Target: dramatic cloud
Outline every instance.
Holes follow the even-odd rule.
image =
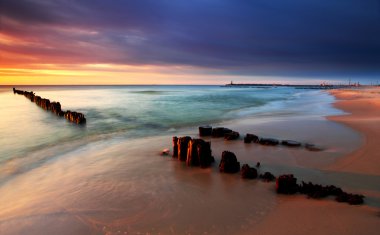
[[[242,0],[197,0],[193,1],[171,0],[106,1],[102,0],[0,0],[0,49],[9,59],[5,64],[90,64],[150,65],[157,66],[187,66],[201,70],[213,69],[220,73],[238,75],[311,76],[363,76],[374,77],[380,75],[380,2],[376,0],[333,0],[329,1],[313,0],[271,0],[246,1]]]

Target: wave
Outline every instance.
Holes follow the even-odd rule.
[[[325,103],[333,101],[327,99],[321,103],[315,101],[321,99],[321,92],[301,92],[291,88],[266,89],[248,88],[237,88],[229,89],[217,87],[187,87],[183,86],[179,87],[162,86],[156,87],[123,87],[97,88],[85,87],[81,88],[59,87],[59,92],[46,93],[49,97],[54,96],[67,105],[86,114],[87,122],[86,127],[80,128],[64,121],[58,121],[54,115],[47,115],[45,111],[36,110],[24,99],[14,99],[13,94],[2,94],[5,104],[1,113],[7,113],[11,116],[18,116],[18,125],[14,125],[15,119],[11,118],[0,124],[4,127],[11,127],[7,133],[0,133],[0,144],[4,146],[0,152],[0,163],[17,159],[28,162],[26,159],[40,151],[51,149],[61,149],[56,154],[74,149],[92,142],[110,140],[117,138],[126,139],[161,135],[171,131],[206,124],[215,124],[229,120],[248,116],[265,117],[275,116],[284,118],[294,115],[309,115],[312,110],[317,115],[330,112]],[[46,158],[34,158],[43,163],[54,155],[45,154]],[[21,116],[26,110],[34,113]]]
[[[131,91],[130,93],[138,94],[149,95],[160,95],[165,94],[170,92],[174,92],[172,91],[165,91],[149,90],[145,90],[141,91]]]

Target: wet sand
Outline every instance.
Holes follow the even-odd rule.
[[[352,114],[346,115],[329,117],[329,119],[335,121],[343,123],[358,131],[364,135],[365,140],[364,144],[361,148],[336,162],[330,169],[339,171],[360,173],[365,174],[380,176],[380,147],[379,143],[380,131],[380,88],[367,88],[369,89],[347,90],[340,90],[330,92],[337,97],[338,101],[334,106]]]
[[[365,166],[342,163],[358,161],[360,151],[368,147],[365,132],[361,134],[346,126],[351,124],[344,122],[335,122],[335,118],[346,118],[346,116],[331,117],[331,121],[317,117],[306,120],[293,119],[289,120],[273,119],[253,120],[249,118],[220,124],[238,131],[242,134],[254,133],[264,137],[272,137],[313,143],[324,147],[325,151],[311,152],[303,148],[272,147],[253,144],[244,144],[242,140],[234,141],[225,141],[221,139],[210,139],[216,161],[212,168],[206,169],[188,167],[169,156],[163,157],[158,154],[161,149],[170,148],[172,135],[198,137],[195,129],[182,130],[163,136],[117,142],[99,142],[80,148],[57,157],[39,167],[24,172],[0,187],[0,234],[306,234],[376,234],[380,220],[379,212],[380,202],[380,180],[378,168],[368,173]],[[318,200],[308,199],[303,195],[288,196],[276,195],[273,183],[267,183],[256,180],[242,180],[239,174],[232,175],[218,173],[218,164],[223,150],[229,150],[235,152],[241,164],[247,163],[251,165],[261,162],[260,172],[271,171],[276,175],[292,173],[301,180],[324,184],[333,184],[342,187],[345,191],[366,194],[365,205],[352,206],[335,202],[333,198]],[[378,117],[377,113],[368,112],[366,118],[372,120]],[[350,110],[349,99],[345,111],[350,112],[354,122],[355,110]],[[376,154],[368,156],[370,163],[376,164]],[[376,151],[376,146],[372,146],[372,151]]]
[[[346,115],[328,117],[328,119],[344,124],[363,134],[364,138],[364,142],[360,148],[340,158],[325,168],[326,176],[339,182],[338,185],[342,185],[352,190],[356,193],[361,193],[366,195],[365,204],[358,206],[349,206],[345,204],[340,204],[330,200],[309,200],[299,196],[293,197],[279,196],[279,204],[263,221],[254,231],[257,234],[374,234],[378,233],[380,222],[380,154],[379,156],[380,147],[377,142],[380,136],[380,88],[369,88],[367,89],[345,90],[335,90],[330,92],[338,99],[334,106],[349,113]],[[346,183],[351,181],[351,186]]]

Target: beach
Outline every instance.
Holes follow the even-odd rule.
[[[332,170],[351,172],[380,176],[380,163],[378,139],[380,135],[380,128],[379,124],[380,118],[380,88],[371,88],[367,89],[363,89],[343,91],[333,91],[332,93],[339,101],[334,105],[338,108],[351,113],[350,115],[338,116],[332,116],[328,119],[343,123],[364,134],[365,140],[364,145],[358,150],[343,158],[331,167]]]
[[[330,92],[338,99],[334,106],[350,113],[346,115],[331,116],[327,119],[346,124],[364,135],[365,140],[362,146],[353,152],[342,157],[332,164],[327,167],[327,171],[339,177],[339,172],[349,177],[344,179],[356,181],[357,192],[362,193],[367,196],[365,205],[357,206],[350,206],[342,205],[332,201],[306,200],[303,197],[289,198],[284,197],[279,205],[265,220],[255,231],[258,234],[303,234],[307,233],[314,234],[377,234],[378,227],[380,222],[380,182],[379,175],[380,171],[379,156],[379,147],[376,142],[380,135],[379,128],[379,114],[380,88],[370,88],[366,89],[334,90]],[[361,180],[362,176],[365,176],[366,180]]]
[[[297,235],[378,235],[380,228],[380,40],[380,0],[364,1],[197,1],[121,0],[115,1],[93,0],[77,1],[55,0],[0,0],[0,235]]]
[[[171,149],[172,135],[198,137],[198,130],[193,125],[141,138],[122,138],[118,130],[116,137],[106,138],[110,133],[88,137],[91,141],[87,143],[80,139],[74,143],[68,142],[63,145],[47,143],[45,148],[32,151],[27,158],[13,159],[2,166],[0,194],[0,234],[227,234],[375,234],[379,223],[380,191],[379,165],[376,153],[377,148],[374,142],[379,135],[378,122],[379,89],[336,90],[330,91],[337,99],[333,105],[347,113],[330,110],[330,95],[320,93],[308,103],[304,103],[310,93],[305,94],[305,98],[295,100],[283,109],[278,103],[270,103],[263,113],[252,113],[252,109],[242,109],[240,117],[217,121],[215,124],[237,130],[241,135],[252,133],[265,137],[296,140],[315,144],[322,147],[323,151],[313,152],[303,148],[290,148],[283,146],[264,146],[252,143],[244,144],[242,140],[226,141],[221,138],[204,138],[211,143],[212,152],[216,161],[211,168],[189,167],[170,156],[161,156],[160,151],[165,148]],[[218,165],[222,154],[226,150],[234,152],[241,164],[247,163],[252,166],[260,162],[259,174],[269,170],[276,176],[293,173],[300,184],[302,180],[326,185],[333,184],[349,192],[366,195],[365,204],[356,206],[335,202],[334,198],[309,199],[304,195],[276,195],[274,183],[257,180],[242,180],[240,174],[219,173]],[[323,110],[319,113],[293,110],[292,115],[285,113],[295,106],[309,106],[317,101],[313,108]],[[35,167],[20,165],[19,161],[28,161]],[[165,93],[149,90],[149,96]],[[332,113],[326,119],[321,113]],[[144,87],[144,98],[148,93]],[[318,104],[322,98],[327,100]],[[48,90],[48,96],[54,94]],[[76,109],[82,110],[79,104]],[[107,104],[112,102],[102,101]]]

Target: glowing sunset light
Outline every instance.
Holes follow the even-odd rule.
[[[326,3],[316,1],[308,2],[296,1],[298,4],[286,4],[281,1],[267,3],[219,1],[211,2],[196,1],[191,4],[185,1],[119,1],[111,3],[97,0],[92,1],[69,2],[60,0],[50,1],[21,1],[3,0],[1,5],[0,58],[1,77],[0,84],[72,84],[223,84],[231,80],[246,82],[267,82],[282,79],[286,82],[307,83],[318,81],[345,81],[349,78],[365,82],[378,81],[380,58],[379,7],[375,0],[364,3],[357,1],[342,2],[325,7]]]
[[[72,69],[67,65],[62,65],[44,64],[38,65],[36,64],[24,69],[14,68],[0,68],[0,75],[6,85],[19,84],[34,84],[38,85],[45,84],[50,85],[65,84],[69,85],[74,84],[133,84],[170,84],[174,81],[178,80],[175,84],[191,84],[191,81],[195,81],[198,84],[212,84],[213,79],[216,79],[216,76],[210,75],[203,75],[201,76],[188,73],[191,70],[178,70],[178,68],[150,66],[110,65],[112,64],[96,64],[74,65]]]

